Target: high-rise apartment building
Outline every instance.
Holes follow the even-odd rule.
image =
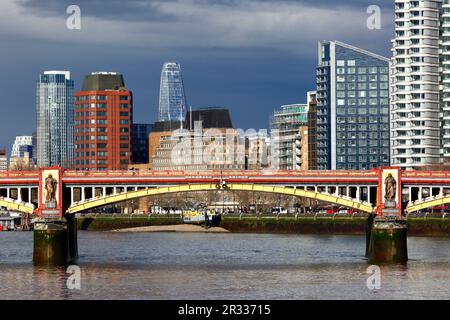
[[[184,121],[187,105],[184,89],[183,79],[181,72],[181,67],[178,63],[170,62],[166,62],[163,66],[161,74],[159,102],[159,121],[175,121],[180,122]]]
[[[132,157],[131,147],[133,110],[132,92],[126,89],[122,75],[114,72],[95,72],[85,76],[82,91],[75,93],[75,169],[80,170],[90,170],[97,171],[127,169]]]
[[[317,154],[317,170],[342,170],[346,169],[365,170],[389,164],[389,59],[356,47],[336,41],[321,41],[318,46],[317,89],[317,127],[316,132]]]
[[[421,166],[438,164],[443,162],[443,156],[450,156],[450,0],[419,0],[395,0],[395,37],[392,41],[391,98],[391,129],[392,133],[391,152],[392,165],[399,166],[404,169],[414,169]]]
[[[74,82],[70,77],[70,72],[66,71],[45,71],[40,76],[36,86],[37,135],[37,162],[38,166],[50,166],[59,165],[67,168],[71,168],[73,164],[73,145],[74,138],[73,134],[74,90]]]
[[[302,150],[302,146],[308,145],[308,136],[307,132],[308,120],[308,104],[293,104],[281,106],[281,110],[277,110],[273,113],[271,121],[271,154],[272,160],[271,167],[283,170],[299,170],[303,169],[307,166],[308,160]]]

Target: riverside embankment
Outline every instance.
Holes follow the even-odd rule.
[[[233,233],[258,233],[293,234],[349,234],[360,235],[365,234],[366,220],[364,217],[315,217],[273,217],[225,216],[222,220],[221,227]],[[114,217],[108,216],[95,216],[91,217],[83,217],[77,218],[79,230],[108,231],[120,229],[154,226],[165,226],[182,224],[179,216],[118,216]],[[434,218],[408,218],[408,236],[450,237],[450,219]]]

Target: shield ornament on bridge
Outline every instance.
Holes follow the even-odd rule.
[[[399,168],[387,167],[383,167],[379,169],[379,176],[377,198],[377,206],[376,210],[378,215],[387,217],[392,216],[402,216],[402,192],[401,171]]]
[[[43,218],[52,219],[58,219],[62,217],[63,206],[62,205],[63,200],[62,195],[62,169],[59,167],[53,167],[51,168],[41,168],[39,172],[39,202],[38,215]]]

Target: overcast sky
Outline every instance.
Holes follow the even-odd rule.
[[[9,154],[15,135],[31,135],[36,126],[35,103],[35,81],[43,70],[70,70],[75,81],[75,89],[80,90],[84,75],[94,71],[113,71],[123,73],[126,85],[134,93],[134,122],[146,123],[155,121],[157,116],[160,70],[165,61],[175,61],[181,64],[188,104],[194,108],[222,106],[230,109],[234,126],[238,128],[267,128],[271,112],[282,105],[306,102],[306,92],[315,89],[315,69],[317,62],[317,41],[322,40],[338,40],[390,57],[390,40],[393,36],[393,0],[291,0],[281,1],[259,0],[78,0],[0,0],[0,56],[1,84],[0,147],[6,147]],[[367,7],[376,4],[382,8],[382,30],[370,30],[366,27]],[[81,30],[66,29],[66,7],[76,3],[81,9]]]

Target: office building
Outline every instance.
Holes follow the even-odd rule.
[[[11,158],[16,157],[22,157],[24,156],[24,152],[29,152],[29,155],[31,159],[33,156],[33,137],[31,136],[16,136],[15,141],[12,147],[11,156]]]
[[[132,129],[132,164],[145,164],[149,162],[149,136],[153,129],[153,124],[133,124]]]
[[[73,164],[74,149],[74,136],[73,132],[74,122],[74,82],[70,77],[70,72],[66,71],[45,71],[40,76],[36,86],[37,133],[37,163],[39,167],[59,165],[66,168],[72,168]]]
[[[307,135],[308,144],[307,145],[308,149],[307,153],[308,161],[307,170],[317,170],[317,135],[316,131],[317,125],[317,113],[316,106],[317,108],[316,91],[311,91],[307,93],[308,116]]]
[[[228,110],[224,108],[206,108],[189,112],[185,123],[178,125],[180,129],[176,129],[176,122],[169,127],[166,122],[160,122],[155,124],[154,130],[150,135],[150,158],[152,170],[180,170],[191,171],[214,170],[242,170],[246,169],[246,153],[245,148],[246,138],[242,137],[239,131],[233,128],[231,118]]]
[[[321,41],[318,45],[317,90],[316,122],[317,164],[317,170],[368,170],[372,168],[389,165],[389,144],[390,140],[389,123],[389,59],[356,47],[336,41]]]
[[[89,170],[98,171],[127,169],[132,157],[131,145],[133,112],[132,92],[126,89],[122,75],[114,72],[95,72],[85,77],[81,91],[75,94],[75,169],[80,170]]]

